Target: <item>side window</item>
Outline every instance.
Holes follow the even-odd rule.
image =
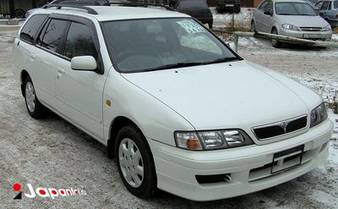
[[[264,9],[268,3],[268,1],[264,1],[259,7],[258,9],[262,11],[266,10]]]
[[[46,29],[44,34],[40,34],[43,36],[39,37],[39,41],[42,47],[55,52],[60,52],[62,45],[63,39],[65,35],[65,30],[66,30],[69,23],[69,22],[64,20],[52,19],[48,25]]]
[[[35,35],[38,33],[40,28],[44,22],[47,17],[47,15],[35,15],[30,18],[21,31],[20,35],[20,39],[29,43],[33,43]]]
[[[98,56],[97,53],[90,29],[85,25],[83,24],[72,22],[67,37],[65,46],[64,55],[69,58],[72,58],[76,56],[92,56],[97,59]]]
[[[322,5],[321,10],[328,10],[329,6],[329,3],[331,2],[325,1],[324,1]]]
[[[273,3],[270,1],[269,1],[265,8],[265,11],[269,11],[273,12]]]
[[[321,0],[319,3],[318,1],[315,5],[315,7],[318,7],[316,8],[321,9],[323,2]]]

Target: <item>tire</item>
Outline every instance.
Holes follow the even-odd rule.
[[[272,39],[271,42],[273,47],[278,48],[282,47],[281,46],[281,43],[277,40],[276,39]],[[278,33],[276,29],[274,28],[273,28],[271,33],[277,35],[278,35]]]
[[[240,13],[241,10],[240,5],[236,5],[234,9],[234,11],[236,14]]]
[[[254,20],[252,20],[251,25],[250,31],[254,33],[255,36],[257,33],[255,24]]]
[[[37,97],[33,83],[29,77],[27,77],[23,84],[24,88],[24,95],[26,107],[28,112],[30,116],[36,119],[41,119],[45,117],[47,112],[47,108],[39,102],[38,97]]]
[[[213,26],[213,22],[212,21],[208,23],[209,29],[212,30]]]
[[[132,126],[126,126],[121,128],[117,135],[116,140],[117,144],[115,153],[117,157],[117,162],[119,173],[124,184],[128,191],[134,195],[140,198],[147,198],[151,197],[156,193],[157,189],[157,178],[153,158],[149,147],[143,134],[136,128]]]

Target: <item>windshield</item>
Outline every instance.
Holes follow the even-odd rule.
[[[276,14],[279,15],[298,15],[311,16],[315,16],[317,15],[315,11],[312,6],[307,3],[295,2],[278,2],[280,3],[276,3]]]
[[[337,9],[338,9],[338,1],[334,1],[334,8]]]
[[[194,20],[190,18],[171,18],[169,19],[152,19],[130,20],[104,22],[102,27],[104,32],[106,43],[112,59],[119,72],[140,72],[166,69],[223,62],[241,59],[233,53],[221,42],[216,38],[207,30]]]

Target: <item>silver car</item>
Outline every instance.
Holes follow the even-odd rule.
[[[261,32],[284,35],[299,38],[315,40],[330,40],[332,36],[332,30],[330,24],[321,17],[318,14],[312,6],[308,2],[301,0],[264,0],[258,7],[254,12],[251,27],[252,32]],[[281,42],[273,38],[272,43],[273,47],[279,47]]]

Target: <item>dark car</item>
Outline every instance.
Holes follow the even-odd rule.
[[[170,2],[170,6],[176,10],[180,12],[185,13],[195,18],[204,24],[208,24],[209,28],[212,28],[213,24],[213,18],[212,13],[208,6],[207,1],[208,0],[173,0],[171,1]]]
[[[216,9],[218,13],[228,12],[233,13],[239,13],[240,11],[240,0],[217,0]]]
[[[49,2],[40,8],[47,8],[51,6],[51,5],[62,4],[70,4],[77,5],[75,4],[82,5],[109,5],[109,0],[54,0],[50,1],[46,1]],[[27,11],[25,15],[25,17],[27,17],[31,15],[36,9],[32,9],[28,11]]]
[[[320,16],[324,18],[327,22],[329,22],[332,28],[338,27],[338,0],[322,0],[324,1],[319,1],[315,6],[318,8]]]

